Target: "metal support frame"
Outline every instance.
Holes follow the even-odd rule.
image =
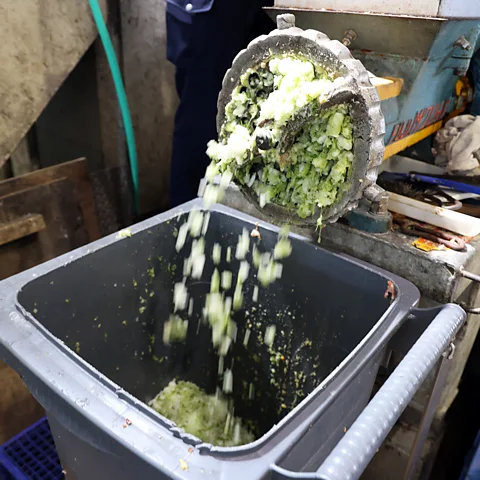
[[[449,364],[453,355],[454,345],[451,343],[450,353],[445,352],[439,362],[436,368],[435,380],[426,406],[420,423],[417,432],[411,451],[403,479],[406,480],[414,480],[417,467],[423,451],[424,443],[427,437],[440,401],[443,389],[447,379],[449,370]]]

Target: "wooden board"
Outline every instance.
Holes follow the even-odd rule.
[[[100,238],[98,220],[95,211],[95,207],[94,200],[89,178],[86,159],[82,158],[43,169],[18,177],[8,179],[0,182],[0,199],[6,195],[10,194],[51,182],[52,181],[66,178],[70,180],[72,188],[71,194],[78,204],[80,208],[83,218],[83,222],[88,235],[88,241],[93,241]],[[34,212],[25,212],[28,213],[36,213]]]
[[[11,222],[31,213],[42,215],[46,228],[33,235],[27,236],[6,244],[0,247],[0,279],[3,279],[88,243],[88,236],[83,225],[81,211],[72,193],[73,187],[72,182],[65,178],[42,185],[28,188],[18,192],[5,195],[0,198],[0,224]]]
[[[19,239],[38,233],[46,228],[45,222],[43,216],[40,214],[29,214],[6,223],[0,223],[0,246],[5,245]]]

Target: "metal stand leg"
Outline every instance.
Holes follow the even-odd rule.
[[[437,366],[437,371],[435,377],[435,381],[427,404],[425,408],[409,458],[404,476],[404,480],[413,480],[416,468],[420,459],[425,441],[427,437],[437,408],[440,400],[442,391],[446,381],[449,369],[449,364],[453,354],[453,344],[451,344],[451,348],[449,352],[443,355]]]

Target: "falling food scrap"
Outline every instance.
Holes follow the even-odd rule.
[[[129,426],[132,425],[132,421],[131,420],[127,418],[126,420],[126,424]]]
[[[183,472],[184,471],[188,471],[189,468],[187,462],[185,460],[181,459],[179,461],[180,466]]]
[[[258,222],[257,222],[254,229],[251,232],[251,237],[257,238],[261,239],[261,235],[259,231],[259,226]]]
[[[124,238],[128,238],[132,236],[130,229],[123,229],[125,230],[121,230],[117,235],[117,238],[121,239]]]

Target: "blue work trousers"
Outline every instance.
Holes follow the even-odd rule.
[[[217,101],[224,76],[238,52],[246,47],[251,40],[261,34],[267,33],[274,28],[274,24],[262,9],[264,2],[260,0],[170,0],[167,4],[167,57],[176,67],[175,83],[180,101],[175,118],[171,164],[170,200],[171,208],[196,197],[199,183],[209,162],[206,151],[208,141],[217,138],[216,125],[216,115]]]
[[[474,96],[473,101],[470,107],[470,112],[472,115],[479,116],[480,114],[480,47],[473,56],[471,62],[470,67],[473,79]]]

